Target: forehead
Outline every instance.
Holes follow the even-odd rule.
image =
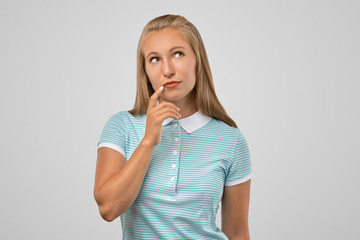
[[[156,52],[163,50],[168,50],[176,46],[176,47],[181,46],[187,48],[191,47],[187,40],[184,36],[182,32],[180,30],[172,28],[167,28],[160,30],[151,32],[150,34],[145,41],[143,47],[144,53],[155,51]]]

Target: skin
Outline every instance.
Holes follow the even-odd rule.
[[[159,100],[160,104],[165,101],[173,103],[180,108],[180,114],[184,117],[189,116],[197,111],[195,100],[195,95],[193,90],[196,80],[196,58],[193,49],[179,30],[170,28],[166,28],[152,33],[144,44],[145,68],[150,81],[155,90],[166,82],[174,80],[182,82],[174,88],[165,88],[160,95]],[[248,220],[250,185],[251,180],[234,186],[225,186],[222,202],[222,231],[231,239],[245,240],[249,239]]]
[[[249,207],[250,193],[251,179],[243,183],[232,186],[225,186],[223,194],[221,211],[222,223],[222,230],[230,240],[249,240],[250,236],[248,226],[248,213]]]
[[[137,197],[141,188],[143,181],[148,169],[155,146],[160,142],[162,122],[167,118],[171,117],[175,119],[180,119],[179,109],[173,103],[167,102],[163,102],[157,105],[156,102],[164,88],[160,88],[149,98],[149,106],[147,112],[146,131],[142,140],[128,161],[126,161],[125,157],[117,151],[110,148],[104,147],[98,149],[98,153],[94,189],[94,197],[98,205],[100,213],[104,220],[108,221],[112,221],[127,211],[131,206]]]
[[[180,109],[181,119],[191,115],[197,111],[198,109],[195,102],[195,92],[193,91],[196,80],[196,73],[195,69],[196,65],[196,58],[193,49],[180,31],[172,28],[166,28],[159,31],[152,32],[145,42],[144,45],[143,50],[145,58],[145,69],[149,79],[154,89],[157,89],[165,83],[169,81],[181,81],[180,84],[172,88],[164,88],[164,89],[159,98],[159,103],[166,102],[170,102],[176,105]]]
[[[145,66],[146,72],[153,87],[156,91],[150,98],[147,113],[146,131],[144,137],[130,159],[126,161],[124,156],[115,150],[105,147],[98,149],[98,154],[94,190],[94,196],[99,208],[101,216],[107,221],[112,221],[128,210],[138,195],[148,168],[154,148],[161,141],[161,134],[162,122],[169,117],[176,119],[188,117],[198,110],[195,103],[195,95],[193,90],[196,82],[196,59],[192,48],[179,30],[167,28],[162,30],[153,32],[144,43]],[[247,182],[233,186],[225,186],[222,201],[222,230],[230,240],[249,240],[248,215],[250,191],[250,179]],[[169,88],[160,87],[168,81],[182,81],[177,87]],[[160,104],[155,104],[158,99]]]

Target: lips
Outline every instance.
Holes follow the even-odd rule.
[[[166,86],[170,84],[176,83],[180,83],[182,81],[168,81],[170,82],[166,82],[163,86]]]

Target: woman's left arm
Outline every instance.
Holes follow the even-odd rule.
[[[248,224],[248,216],[250,195],[250,191],[251,179],[243,183],[232,186],[225,186],[223,195],[221,208],[222,220],[222,230],[225,234],[230,240],[249,240],[250,238]]]

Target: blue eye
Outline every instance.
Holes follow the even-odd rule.
[[[157,62],[158,60],[158,58],[156,57],[152,57],[150,60],[151,63]]]
[[[178,57],[183,56],[183,53],[181,52],[176,52],[175,55],[175,57]]]

